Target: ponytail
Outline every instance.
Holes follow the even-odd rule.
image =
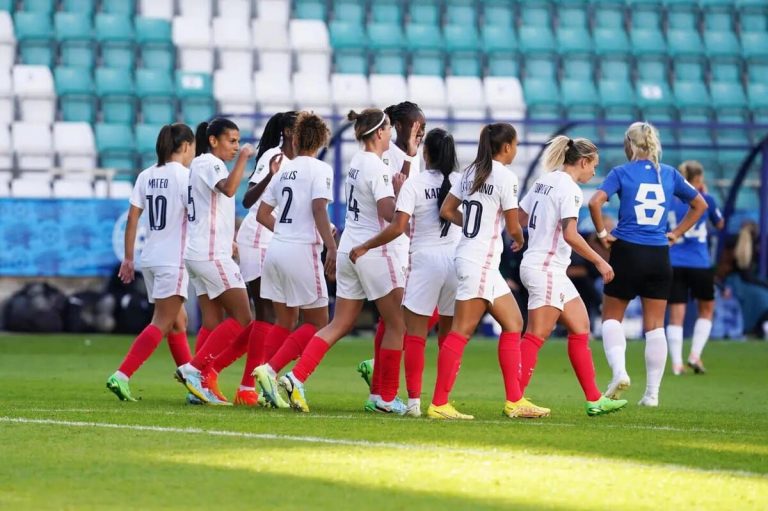
[[[225,118],[216,118],[210,122],[201,122],[197,127],[195,134],[196,152],[196,156],[210,152],[210,143],[209,138],[212,136],[216,138],[220,136],[227,130],[234,130],[239,131],[238,126],[230,120]]]
[[[634,122],[627,130],[625,137],[629,144],[632,155],[632,160],[647,159],[652,162],[657,171],[660,169],[660,160],[662,148],[657,131],[650,123],[644,122]]]
[[[481,132],[478,147],[477,155],[474,161],[467,170],[474,169],[475,173],[474,181],[469,194],[476,193],[486,181],[491,173],[492,167],[493,157],[500,152],[503,145],[514,142],[517,137],[516,131],[512,125],[507,123],[495,123],[484,126]]]
[[[157,165],[158,167],[166,164],[174,153],[178,151],[184,142],[191,143],[195,143],[195,136],[187,125],[179,123],[162,126],[158,135],[156,143]]]
[[[275,114],[268,121],[265,126],[262,134],[258,143],[255,161],[258,162],[265,152],[270,149],[279,146],[283,137],[285,129],[292,129],[295,123],[298,113],[294,111],[288,111]]]
[[[703,166],[699,161],[693,160],[687,160],[679,165],[679,170],[684,177],[689,183],[699,176],[703,175],[704,171]]]
[[[594,159],[597,154],[597,147],[590,140],[583,138],[572,139],[564,135],[560,135],[549,141],[548,146],[543,156],[544,162],[544,167],[547,171],[551,171],[560,168],[564,165],[574,165],[582,158],[586,158],[590,161]]]
[[[195,142],[196,146],[195,155],[196,157],[209,152],[209,143],[207,131],[209,125],[208,122],[202,122],[196,127],[195,138]]]
[[[388,126],[388,119],[386,113],[379,109],[375,108],[368,108],[359,113],[351,109],[347,116],[348,120],[354,122],[355,137],[359,142],[369,138],[375,134],[378,129]]]
[[[439,211],[451,187],[450,174],[454,172],[458,166],[454,140],[452,136],[445,130],[440,128],[436,128],[429,131],[425,137],[424,142],[424,148],[429,164],[429,169],[440,171],[443,176],[443,180],[438,194],[437,205]],[[440,222],[441,230],[445,229],[450,223],[450,222],[441,218]]]

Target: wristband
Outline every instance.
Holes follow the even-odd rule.
[[[416,156],[411,156],[406,153],[404,153],[404,157],[403,158],[405,162],[412,163]]]
[[[603,230],[597,233],[597,237],[600,239],[603,239],[607,237],[609,233],[608,233],[606,229],[604,228]]]

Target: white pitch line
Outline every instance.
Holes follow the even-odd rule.
[[[43,425],[86,428],[95,428],[180,434],[208,435],[209,436],[296,442],[314,444],[338,445],[352,447],[389,449],[413,451],[414,450],[430,452],[480,456],[499,455],[503,451],[497,448],[461,448],[446,446],[375,441],[305,436],[204,429],[190,427],[186,428],[75,421],[65,421],[49,419],[38,419],[19,417],[0,416],[0,422],[33,425]],[[631,461],[620,460],[619,463],[636,467],[650,469],[662,468],[683,472],[768,479],[768,475],[755,472],[736,470],[700,469],[674,464],[648,464]],[[594,459],[581,456],[565,456],[525,453],[520,454],[546,460],[560,460],[564,457],[576,461],[594,461]],[[504,452],[504,456],[510,456],[509,452]]]

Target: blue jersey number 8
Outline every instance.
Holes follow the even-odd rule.
[[[665,194],[662,185],[658,184],[642,183],[639,186],[635,199],[637,203],[634,207],[636,219],[638,225],[647,225],[658,226],[663,218],[665,211]]]

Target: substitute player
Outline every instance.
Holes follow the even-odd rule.
[[[625,406],[627,400],[612,400],[602,395],[595,382],[595,370],[589,345],[590,329],[589,315],[577,290],[566,274],[571,258],[572,249],[594,264],[607,284],[613,279],[613,268],[591,248],[577,230],[579,211],[583,203],[583,195],[578,183],[586,183],[594,176],[599,157],[596,145],[584,138],[572,139],[561,135],[550,141],[544,156],[544,168],[549,172],[537,180],[520,203],[520,221],[528,225],[528,246],[524,254],[520,270],[521,279],[528,292],[528,318],[526,332],[521,343],[521,367],[520,388],[524,392],[536,366],[538,351],[559,320],[568,329],[568,353],[571,364],[587,399],[586,412],[590,417],[615,411]]]
[[[131,376],[152,354],[164,336],[168,335],[168,343],[177,366],[188,362],[191,357],[186,335],[186,315],[182,305],[187,297],[188,277],[183,257],[187,234],[187,215],[186,206],[188,198],[189,167],[195,155],[195,138],[191,129],[183,124],[165,125],[159,132],[156,143],[157,163],[141,172],[136,181],[131,198],[125,237],[125,254],[118,273],[121,281],[127,284],[134,280],[134,250],[138,221],[144,210],[148,210],[149,228],[142,253],[142,268],[149,301],[155,304],[152,321],[137,337],[117,371],[107,379],[106,386],[123,401],[134,401],[128,383]]]
[[[461,234],[460,228],[440,218],[439,211],[450,189],[458,180],[456,152],[452,135],[439,128],[430,131],[425,138],[423,154],[426,170],[409,178],[402,187],[397,199],[397,211],[391,224],[380,233],[351,251],[350,258],[354,263],[369,251],[391,242],[407,230],[410,222],[410,259],[403,300],[403,309],[406,328],[404,343],[405,370],[408,395],[407,415],[417,417],[421,415],[420,399],[421,395],[425,348],[431,316],[436,308],[439,313],[439,344],[447,334],[453,318],[457,281],[453,262],[457,243]]]
[[[710,336],[714,311],[714,269],[712,265],[709,251],[707,218],[703,217],[698,220],[693,228],[688,231],[670,247],[670,258],[673,271],[673,279],[669,302],[669,322],[666,330],[673,373],[678,376],[684,372],[682,347],[683,341],[683,326],[689,295],[697,301],[698,317],[694,326],[691,350],[687,360],[688,366],[698,374],[703,374],[705,370],[700,356]],[[681,164],[679,169],[689,183],[702,195],[708,206],[708,220],[716,229],[721,230],[724,226],[724,219],[713,197],[706,192],[703,167],[698,161],[686,161]],[[675,228],[678,218],[684,218],[689,206],[675,198],[670,215],[670,227]]]
[[[612,169],[588,204],[598,237],[611,249],[610,262],[616,277],[604,287],[603,316],[603,345],[613,376],[605,394],[609,398],[618,399],[631,383],[625,367],[626,338],[621,324],[627,305],[638,295],[642,298],[643,328],[645,332],[646,389],[639,405],[657,407],[659,391],[667,356],[667,344],[664,327],[665,308],[670,289],[672,274],[669,258],[669,245],[673,243],[695,224],[707,208],[706,202],[675,168],[660,163],[661,145],[655,128],[646,122],[635,122],[625,133],[624,149],[629,162]],[[614,194],[618,194],[620,202],[618,226],[609,234],[605,229],[601,208]],[[690,205],[690,209],[674,230],[667,232],[667,219],[674,195]]]

